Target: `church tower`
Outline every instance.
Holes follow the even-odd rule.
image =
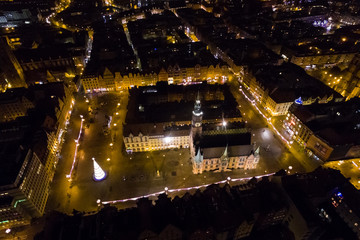
[[[202,121],[203,113],[201,109],[200,95],[198,91],[198,94],[195,102],[194,109],[192,112],[192,127],[191,132],[192,130],[192,135],[193,139],[197,138],[201,136],[202,128]]]

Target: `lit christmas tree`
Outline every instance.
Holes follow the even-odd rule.
[[[94,172],[93,177],[95,181],[100,181],[104,179],[105,179],[106,175],[105,171],[102,170],[102,169],[95,160],[95,158],[92,158],[94,167]]]

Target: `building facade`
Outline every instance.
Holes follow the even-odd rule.
[[[180,128],[175,126],[168,128],[166,128],[164,124],[141,124],[141,126],[135,125],[127,127],[123,137],[125,148],[128,153],[135,152],[142,152],[158,150],[163,150],[177,148],[189,148],[191,142],[190,127],[188,126],[184,126]]]
[[[0,228],[3,229],[19,225],[30,223],[30,219],[34,217],[39,217],[43,215],[48,197],[49,193],[50,182],[49,177],[45,169],[43,164],[37,155],[30,149],[21,149],[20,145],[17,153],[19,158],[22,163],[19,169],[18,168],[16,177],[9,181],[8,184],[0,187]]]
[[[8,92],[0,94],[0,122],[15,120],[17,117],[26,116],[28,110],[34,108],[35,106],[33,102],[25,95],[27,89],[23,88],[19,88],[17,92],[12,92],[12,88],[6,91]]]
[[[122,74],[119,72],[112,73],[107,67],[101,75],[93,74],[84,74],[81,79],[83,87],[86,93],[102,91],[119,91],[136,86],[151,86],[156,85],[157,82],[162,81],[166,81],[170,84],[188,84],[194,82],[199,82],[206,81],[209,83],[224,83],[227,79],[229,71],[227,66],[214,65],[206,66],[201,66],[198,64],[193,67],[181,68],[177,63],[173,66],[170,66],[166,69],[162,68],[158,72],[142,73],[134,73]]]
[[[249,131],[245,129],[226,129],[224,124],[225,118],[221,122],[209,123],[210,125],[214,125],[215,129],[211,128],[203,132],[203,112],[202,112],[199,92],[196,98],[192,115],[191,125],[176,125],[176,120],[173,124],[169,123],[162,123],[152,124],[148,123],[138,124],[129,124],[124,127],[124,133],[123,137],[125,148],[128,153],[170,149],[175,148],[189,148],[193,167],[192,173],[196,174],[200,174],[206,171],[230,171],[233,169],[255,169],[260,159],[259,148],[254,151],[254,147],[251,143],[251,135]],[[209,145],[209,138],[211,143]]]
[[[230,171],[233,169],[255,169],[260,159],[259,148],[255,151],[253,151],[253,145],[239,145],[235,146],[232,146],[204,148],[199,147],[195,156],[193,156],[193,174],[200,174],[206,171],[213,171],[217,172],[226,171]]]

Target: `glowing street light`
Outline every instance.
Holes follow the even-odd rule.
[[[113,126],[117,126],[116,122],[115,124],[114,122]]]
[[[119,115],[118,111],[117,113],[116,111],[116,115]]]
[[[227,122],[225,120],[222,122],[222,124],[225,128],[227,124]]]
[[[113,145],[113,143],[112,143],[109,144],[111,148]]]
[[[11,229],[9,228],[5,230],[5,233],[8,234],[11,232]]]

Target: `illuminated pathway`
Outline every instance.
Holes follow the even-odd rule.
[[[271,118],[267,118],[257,106],[255,102],[254,104],[254,100],[252,101],[243,91],[241,87],[240,90],[240,91],[243,95],[255,108],[258,112],[267,122],[272,128],[275,133],[290,147],[289,141],[283,136],[281,134],[275,127],[272,123],[271,120]]]
[[[285,143],[285,145],[292,155],[300,162],[306,170],[307,171],[312,171],[322,163],[321,161],[317,160],[317,162],[309,162],[310,159],[306,156],[305,157],[299,154],[299,153],[293,145],[294,142],[292,140],[288,140],[279,132],[275,126],[271,121],[271,117],[267,117],[259,108],[256,104],[255,100],[251,100],[244,91],[242,85],[239,90],[239,91],[245,98],[248,102],[252,104],[252,105],[256,110],[266,121],[270,127],[273,132]]]
[[[242,178],[232,179],[229,177],[225,180],[220,181],[212,183],[196,186],[185,188],[172,189],[168,189],[167,187],[162,191],[146,195],[130,198],[118,200],[104,201],[101,202],[103,204],[112,204],[121,203],[129,201],[135,201],[141,198],[145,198],[157,196],[164,193],[171,193],[183,191],[187,191],[196,189],[205,188],[210,185],[215,184],[219,184],[227,182],[233,182],[249,180],[253,178],[253,177],[257,178],[261,178],[266,176],[270,176],[276,173],[270,173],[268,174],[250,177]],[[98,199],[97,203],[100,204],[100,201]]]
[[[79,142],[80,138],[82,133],[83,125],[84,120],[82,115],[80,115],[81,119],[81,122],[80,129],[78,137],[75,141],[76,144],[74,156],[71,169],[69,174],[66,175],[67,178],[70,178],[69,180],[71,181],[71,177],[73,172],[76,161],[77,156],[78,146],[80,145]]]
[[[136,58],[137,63],[137,67],[141,72],[142,67],[141,66],[141,62],[137,51],[133,45],[127,26],[127,20],[123,22],[123,27],[128,43],[131,47],[133,51]]]

